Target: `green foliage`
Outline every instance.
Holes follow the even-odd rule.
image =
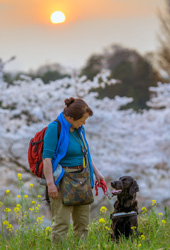
[[[23,72],[19,72],[16,74],[8,73],[4,73],[3,77],[4,81],[8,83],[8,85],[13,85],[13,81],[20,80],[21,79],[20,76],[22,73]]]
[[[102,69],[103,64],[103,60],[104,56],[95,54],[93,54],[87,61],[86,65],[82,68],[81,73],[81,75],[85,75],[88,76],[88,79],[93,80],[93,77],[97,75]]]
[[[48,71],[46,72],[41,74],[35,75],[34,74],[33,79],[35,78],[39,78],[42,79],[43,82],[47,84],[48,83],[51,81],[55,81],[55,80],[64,78],[65,77],[69,77],[69,75],[67,74],[63,74],[58,71]]]
[[[112,242],[110,237],[111,231],[111,222],[109,214],[106,207],[102,205],[97,218],[90,222],[89,227],[89,234],[87,238],[78,238],[74,237],[73,229],[73,225],[71,224],[67,237],[62,243],[58,243],[57,246],[51,244],[51,227],[49,226],[44,227],[43,222],[43,216],[40,215],[40,205],[35,202],[32,198],[34,193],[33,184],[30,184],[29,195],[25,194],[24,185],[21,174],[18,174],[18,183],[20,187],[20,195],[17,195],[16,200],[12,196],[10,190],[6,190],[6,196],[5,201],[0,202],[1,229],[0,232],[0,249],[4,250],[8,249],[12,250],[31,249],[35,250],[40,249],[51,250],[55,249],[70,250],[88,250],[86,249],[95,250],[125,250],[123,249],[132,250],[140,249],[143,250],[151,250],[155,249],[168,250],[170,243],[170,233],[169,229],[170,225],[170,212],[166,206],[165,209],[165,214],[160,213],[156,214],[156,201],[152,199],[152,208],[149,213],[144,206],[141,210],[141,214],[138,219],[139,227],[139,231],[142,232],[142,235],[128,240],[123,237],[121,238],[119,243]],[[13,210],[9,208],[12,204],[15,206]],[[13,203],[10,202],[11,198],[13,199]]]
[[[67,74],[63,74],[58,71],[49,71],[45,72],[40,74],[41,73],[27,73],[26,75],[32,78],[33,79],[39,78],[42,79],[43,82],[47,84],[51,81],[55,81],[55,80],[64,78],[65,77],[71,77]],[[8,83],[10,85],[14,84],[13,83],[13,81],[20,80],[21,80],[20,75],[25,73],[21,73],[21,72],[14,75],[13,75],[9,73],[5,73],[3,77],[4,81]]]
[[[97,90],[99,93],[99,98],[103,98],[106,96],[112,99],[117,95],[122,97],[125,96],[129,97],[133,97],[134,101],[126,106],[126,108],[132,108],[136,110],[143,109],[147,109],[146,103],[150,97],[149,86],[156,86],[158,80],[160,80],[159,74],[153,69],[151,64],[146,58],[142,56],[134,50],[127,49],[117,45],[111,47],[111,49],[101,55],[92,55],[87,62],[84,68],[82,69],[81,74],[85,74],[90,80],[105,67],[111,71],[111,78],[117,79],[121,81],[121,84],[119,84],[108,86],[105,89],[101,88]]]

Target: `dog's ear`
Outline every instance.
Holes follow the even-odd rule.
[[[129,194],[132,195],[137,192],[139,192],[139,187],[136,181],[134,180],[129,190]]]

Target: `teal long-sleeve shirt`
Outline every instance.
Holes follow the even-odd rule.
[[[76,128],[73,132],[70,132],[69,130],[69,144],[67,152],[65,156],[59,163],[62,166],[66,166],[71,167],[81,165],[83,165],[83,154],[81,148],[81,144],[84,149],[84,147],[83,143],[78,134],[78,132]],[[52,159],[55,153],[56,148],[58,141],[58,124],[56,123],[51,123],[48,127],[46,131],[44,139],[43,152],[43,159],[47,158],[51,158]]]

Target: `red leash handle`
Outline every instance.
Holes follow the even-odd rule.
[[[101,187],[103,191],[105,196],[108,196],[108,192],[106,182],[102,180],[101,179],[100,183],[98,183],[97,179],[95,183],[95,188],[96,194],[94,195],[98,196],[98,188]]]

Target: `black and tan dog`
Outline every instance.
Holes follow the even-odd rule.
[[[112,195],[116,195],[117,199],[114,204],[114,210],[112,214],[111,215],[112,222],[111,227],[113,231],[111,235],[111,239],[114,240],[116,239],[118,241],[121,235],[123,235],[127,238],[131,235],[138,234],[136,235],[141,235],[141,233],[137,230],[138,226],[137,218],[138,210],[138,203],[136,199],[136,192],[140,191],[139,190],[139,187],[136,181],[130,176],[124,176],[119,178],[119,180],[111,182],[111,186],[115,189],[112,191]]]

